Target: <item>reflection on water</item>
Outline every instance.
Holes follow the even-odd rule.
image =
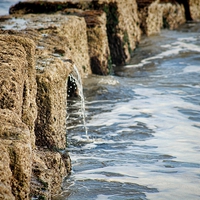
[[[198,32],[200,24],[188,23],[177,31],[163,30],[160,36],[144,38],[135,53],[131,63],[125,66],[115,69],[115,76],[92,76],[85,80],[84,90],[86,101],[86,108],[89,142],[84,136],[84,128],[78,124],[68,131],[68,147],[72,161],[73,169],[72,174],[63,182],[63,193],[54,199],[83,200],[101,200],[160,199],[200,199],[200,126],[200,36]]]

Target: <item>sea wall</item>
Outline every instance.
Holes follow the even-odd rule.
[[[72,1],[62,0],[58,1],[48,0],[44,1],[28,0],[19,3],[10,8],[10,15],[0,17],[0,140],[0,171],[1,175],[0,194],[0,199],[24,199],[37,198],[50,199],[61,190],[62,179],[70,173],[71,165],[70,158],[66,149],[66,131],[67,99],[74,94],[69,94],[69,88],[72,84],[68,78],[76,66],[82,78],[86,78],[89,74],[107,75],[112,73],[113,68],[128,62],[143,34],[149,36],[159,33],[162,28],[174,29],[188,20],[200,20],[200,2],[196,0],[124,0]]]

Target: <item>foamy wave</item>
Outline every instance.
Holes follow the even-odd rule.
[[[200,64],[199,66],[191,65],[186,67],[185,67],[183,71],[185,73],[200,73]]]
[[[178,54],[182,51],[189,51],[200,52],[200,46],[190,43],[189,42],[198,40],[192,37],[190,38],[181,38],[177,41],[171,44],[161,45],[162,48],[166,48],[166,50],[159,54],[148,58],[143,59],[140,63],[132,65],[126,65],[125,68],[135,68],[142,67],[147,64],[148,64],[157,59],[162,59],[166,57],[174,56]]]

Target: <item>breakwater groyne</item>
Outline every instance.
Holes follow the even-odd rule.
[[[69,78],[74,66],[76,66],[81,77],[84,78],[91,74],[106,75],[111,74],[113,66],[124,65],[129,61],[143,34],[148,36],[159,33],[162,28],[175,29],[188,20],[200,20],[200,0],[94,0],[80,1],[26,0],[18,3],[10,8],[10,15],[0,17],[0,119],[0,172],[1,176],[0,193],[0,199],[27,199],[36,198],[51,199],[54,194],[60,193],[62,180],[70,173],[71,165],[69,156],[65,149],[67,144],[66,135],[66,112],[67,99],[74,94],[68,94]]]

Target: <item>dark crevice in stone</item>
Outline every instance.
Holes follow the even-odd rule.
[[[190,9],[189,2],[189,0],[176,0],[179,4],[183,4],[185,10],[185,14],[186,20],[190,21],[191,20],[192,20]]]

